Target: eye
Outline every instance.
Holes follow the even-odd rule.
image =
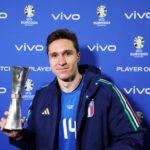
[[[57,53],[53,53],[49,56],[53,57],[51,58],[55,58],[59,55]]]
[[[72,51],[67,51],[66,50],[65,55],[68,56],[72,55]]]
[[[57,58],[58,56],[58,54],[56,53],[51,53],[50,56],[52,58]]]
[[[67,52],[66,54],[67,56],[71,55],[71,52]]]
[[[57,57],[59,55],[55,54],[54,53],[53,57]]]

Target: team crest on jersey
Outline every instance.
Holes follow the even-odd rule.
[[[87,116],[88,118],[93,117],[94,113],[94,100],[93,100],[89,103],[88,108],[88,112]]]

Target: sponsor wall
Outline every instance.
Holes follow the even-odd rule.
[[[12,86],[11,66],[22,66],[29,67],[30,71],[24,89],[22,97],[22,116],[26,116],[28,108],[34,96],[36,90],[50,82],[54,77],[51,71],[45,49],[45,44],[47,36],[50,32],[59,28],[67,28],[75,32],[79,39],[81,54],[81,64],[85,63],[94,65],[101,69],[102,74],[114,82],[126,96],[136,111],[142,112],[144,116],[143,124],[147,127],[147,134],[145,138],[145,146],[144,150],[149,150],[150,148],[148,143],[150,128],[150,112],[149,108],[150,104],[150,47],[149,29],[150,23],[150,8],[149,10],[150,1],[146,0],[132,1],[132,4],[130,0],[123,1],[111,0],[113,1],[98,0],[92,1],[78,0],[66,1],[64,0],[60,1],[56,0],[34,1],[33,0],[23,1],[11,0],[13,1],[1,0],[0,11],[0,35],[1,33],[0,47],[0,117],[3,117],[3,112],[8,109],[10,102],[10,97]],[[14,150],[18,149],[10,145],[7,137],[0,132],[0,137],[1,149]]]

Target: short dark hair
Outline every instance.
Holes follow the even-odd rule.
[[[78,40],[76,34],[71,31],[67,29],[59,29],[53,32],[49,35],[48,34],[46,46],[47,55],[49,51],[48,48],[48,47],[53,41],[61,39],[66,39],[71,40],[73,44],[75,49],[76,49],[77,52],[79,52],[79,47]]]

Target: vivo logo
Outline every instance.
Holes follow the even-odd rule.
[[[150,19],[150,12],[139,13],[139,12],[134,11],[134,12],[127,14],[128,13],[124,13],[125,16],[128,20],[133,19],[142,19],[147,18],[145,19]]]
[[[150,88],[139,88],[135,86],[132,87],[128,89],[126,88],[124,88],[124,91],[128,94],[141,94],[139,95],[144,94],[149,95],[150,93]]]
[[[87,45],[88,49],[91,51],[104,51],[102,52],[107,51],[113,52],[116,51],[117,48],[116,45],[101,45],[97,43],[96,44],[91,46],[89,45]]]
[[[40,52],[44,50],[44,46],[42,45],[29,45],[26,43],[24,43],[20,45],[14,44],[16,45],[14,45],[18,52],[19,51],[36,51]]]
[[[58,14],[51,14],[52,18],[55,20],[74,20],[75,21],[80,19],[80,15],[78,14],[66,14],[62,12]]]
[[[4,12],[0,12],[0,19],[6,19],[7,17],[7,13]]]
[[[0,94],[5,94],[6,92],[6,88],[4,87],[0,87]]]

